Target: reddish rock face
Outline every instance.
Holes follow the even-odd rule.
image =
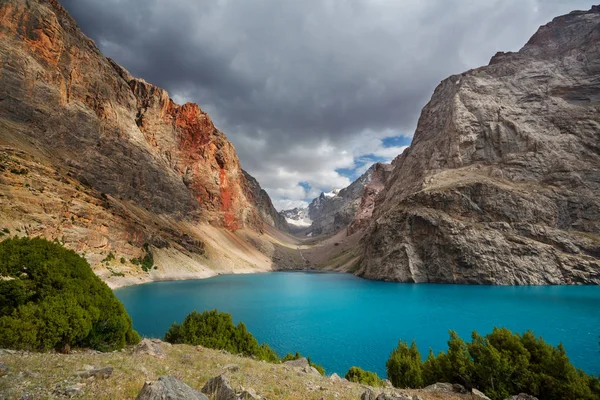
[[[25,135],[49,151],[57,163],[69,165],[72,173],[100,192],[114,195],[134,202],[157,213],[198,221],[205,221],[234,230],[243,227],[261,228],[260,216],[255,206],[245,195],[247,182],[243,174],[234,148],[214,125],[208,115],[195,104],[176,105],[169,97],[166,91],[132,76],[124,69],[101,54],[93,42],[82,34],[75,23],[57,1],[10,0],[0,5],[1,69],[0,93],[5,100],[0,108],[2,119],[26,125],[26,130],[9,132],[14,137]]]

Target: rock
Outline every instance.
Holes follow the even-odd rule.
[[[99,368],[94,368],[76,372],[76,375],[82,378],[88,378],[92,377],[102,379],[107,379],[113,374],[113,369],[112,365],[107,367]]]
[[[342,380],[342,379],[337,373],[333,373],[329,378],[330,381],[334,383],[341,382]]]
[[[488,397],[482,392],[477,389],[473,388],[472,391],[472,397],[476,399],[485,400],[492,400]],[[535,399],[536,400],[538,399],[532,398],[534,399],[522,399],[523,400],[531,400]]]
[[[376,400],[412,400],[411,397],[401,394],[394,394],[382,393],[377,396]]]
[[[520,394],[507,398],[506,400],[539,400],[535,397],[524,393],[520,393]]]
[[[73,397],[81,393],[85,387],[85,383],[78,383],[78,384],[67,386],[64,390],[64,394],[68,397]]]
[[[220,375],[213,378],[208,381],[201,390],[205,394],[211,396],[211,399],[216,400],[237,400],[238,398],[235,392],[229,384],[227,379],[224,375]]]
[[[224,370],[234,373],[234,372],[238,372],[240,370],[240,366],[236,364],[228,364],[224,366],[223,369]]]
[[[0,363],[0,377],[1,377],[8,374],[9,373],[9,369],[8,365]]]
[[[361,396],[361,400],[376,400],[376,394],[370,389],[366,389]]]
[[[283,363],[285,365],[296,368],[301,368],[310,367],[310,366],[306,357],[304,357],[294,360],[287,361]]]
[[[173,376],[160,376],[156,382],[146,382],[136,398],[138,400],[208,400],[208,397],[192,388]]]
[[[393,161],[394,168],[384,190],[379,193],[362,245],[361,262],[356,274],[366,278],[393,281],[517,285],[560,284],[600,284],[600,196],[598,136],[600,120],[598,116],[598,76],[600,61],[600,9],[594,8],[588,11],[560,16],[541,28],[519,52],[500,54],[492,58],[489,65],[450,77],[441,82],[421,114],[411,146]]]
[[[457,393],[465,394],[468,392],[466,388],[462,385],[455,383],[456,384],[452,384],[452,390]]]
[[[142,354],[146,354],[162,359],[166,358],[166,354],[161,346],[162,342],[158,340],[144,339],[134,347],[134,353]]]
[[[436,384],[429,385],[422,389],[423,391],[434,392],[452,393],[454,392],[454,388],[452,384],[448,383],[434,383]]]
[[[384,381],[383,379],[383,382],[386,388],[393,388],[393,384],[392,383],[389,379],[385,379]]]
[[[301,371],[307,374],[308,374],[320,377],[322,376],[319,371],[315,368],[311,366],[305,366],[305,367],[301,369]]]
[[[239,396],[239,400],[259,400],[262,398],[251,388],[247,388],[249,389],[244,389]]]

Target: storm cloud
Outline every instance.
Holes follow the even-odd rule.
[[[94,39],[104,54],[114,59],[135,75],[166,89],[177,102],[193,101],[199,104],[235,145],[243,167],[268,191],[278,209],[300,205],[320,192],[343,187],[375,161],[390,161],[410,142],[420,111],[439,82],[447,76],[486,64],[496,51],[517,51],[538,28],[556,16],[578,9],[589,9],[594,2],[575,0],[305,0],[61,0],[85,33]]]

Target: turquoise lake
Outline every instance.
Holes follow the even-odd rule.
[[[551,344],[563,343],[573,364],[589,373],[600,374],[600,286],[530,286],[512,287],[392,283],[364,280],[348,274],[289,272],[272,273],[241,275],[224,275],[204,280],[157,282],[114,290],[116,295],[122,301],[133,320],[134,328],[143,336],[162,337],[173,321],[181,322],[190,311],[216,309],[230,313],[236,323],[242,321],[261,343],[267,342],[281,357],[288,352],[299,351],[324,367],[328,374],[336,372],[342,376],[353,364],[385,376],[385,362],[399,339],[409,341],[416,340],[422,355],[426,357],[430,346],[436,353],[447,348],[448,330],[455,330],[466,341],[474,329],[481,334],[489,333],[494,326],[504,326],[517,333],[530,329]]]

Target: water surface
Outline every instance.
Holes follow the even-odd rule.
[[[114,293],[122,301],[133,320],[134,328],[143,336],[162,337],[173,321],[181,322],[189,312],[213,309],[229,312],[236,323],[242,320],[260,343],[267,342],[280,356],[297,350],[323,365],[327,372],[343,375],[353,364],[385,376],[385,362],[399,339],[409,341],[416,340],[422,355],[426,356],[430,347],[436,352],[447,349],[448,330],[455,330],[464,340],[470,340],[471,331],[476,330],[481,334],[489,333],[494,326],[504,326],[517,333],[531,329],[551,344],[563,343],[572,362],[589,373],[600,374],[600,286],[528,286],[512,287],[392,283],[364,280],[348,274],[291,272],[272,273],[241,275],[225,275],[203,280],[158,282],[118,289]]]

